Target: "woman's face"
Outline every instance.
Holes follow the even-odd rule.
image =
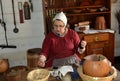
[[[65,30],[65,24],[60,20],[55,20],[53,24],[53,28],[54,32],[61,35],[64,34]]]

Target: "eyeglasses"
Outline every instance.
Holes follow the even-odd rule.
[[[58,27],[62,28],[63,27],[65,26],[63,25],[53,25],[53,27],[57,28]]]

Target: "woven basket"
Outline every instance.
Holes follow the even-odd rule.
[[[50,71],[49,71],[45,69],[36,69],[31,71],[30,71],[27,76],[27,80],[30,81],[48,81],[48,79],[50,75]]]
[[[28,70],[27,66],[16,66],[9,68],[5,74],[5,77],[7,81],[21,81],[21,72],[26,71]]]
[[[14,72],[7,74],[5,77],[7,81],[21,81],[21,72]]]
[[[111,74],[106,77],[92,77],[87,75],[83,73],[82,66],[80,66],[80,68],[79,66],[77,70],[79,75],[83,81],[112,81],[115,76],[115,71],[112,67],[110,71]]]

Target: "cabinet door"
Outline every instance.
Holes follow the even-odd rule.
[[[98,42],[88,43],[87,46],[86,55],[95,54],[101,54],[105,56],[107,56],[105,55],[109,53],[109,46],[108,41],[101,41],[103,42]],[[109,57],[108,56],[108,58],[109,58]]]

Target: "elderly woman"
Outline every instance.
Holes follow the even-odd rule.
[[[43,67],[59,66],[72,64],[79,63],[80,59],[76,54],[81,53],[83,53],[85,51],[86,41],[83,41],[81,42],[79,36],[78,35],[75,31],[71,29],[66,27],[67,23],[67,19],[65,14],[62,12],[58,13],[57,13],[55,17],[53,19],[53,27],[52,32],[49,33],[45,38],[43,42],[42,49],[40,53],[40,56],[38,62],[38,66]],[[82,48],[83,49],[79,49],[80,43],[81,43]]]

